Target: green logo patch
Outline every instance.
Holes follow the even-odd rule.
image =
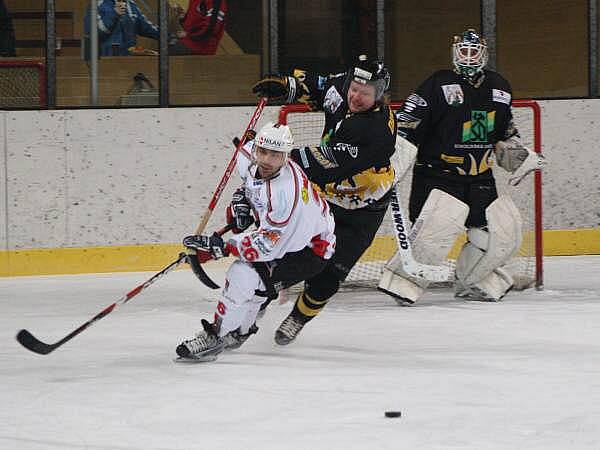
[[[471,110],[471,120],[463,124],[462,142],[486,143],[488,142],[488,134],[493,131],[495,124],[495,111],[488,112],[479,110]]]

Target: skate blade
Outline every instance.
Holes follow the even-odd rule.
[[[174,362],[179,363],[184,363],[191,364],[208,362],[212,362],[216,360],[218,355],[209,355],[197,357],[183,357],[179,356],[173,359]]]

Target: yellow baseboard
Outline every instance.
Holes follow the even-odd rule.
[[[543,236],[544,256],[564,256],[600,254],[600,228],[594,228],[592,229],[566,230],[552,230],[544,231]]]
[[[182,249],[181,245],[171,244],[158,244],[156,245],[114,246],[102,247],[77,248],[28,249],[24,250],[0,251],[0,277],[113,272],[158,271],[174,260]],[[590,254],[600,254],[600,228],[568,230],[550,230],[543,233],[544,256],[568,256]],[[390,236],[378,237],[363,256],[362,261],[371,261],[390,258],[394,253],[394,238]],[[451,254],[455,254],[465,240],[457,242]]]
[[[0,252],[0,276],[48,275],[111,272],[146,271],[158,270],[173,261],[182,250],[181,245],[147,245],[76,248],[31,249]]]

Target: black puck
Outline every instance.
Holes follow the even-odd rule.
[[[401,417],[401,411],[385,411],[385,417],[388,418],[396,418]]]

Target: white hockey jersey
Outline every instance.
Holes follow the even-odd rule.
[[[255,178],[257,167],[249,158],[253,142],[249,142],[241,149],[237,159],[237,169],[242,179],[246,196],[259,219],[260,225],[258,229],[233,235],[227,243],[227,249],[234,255],[247,262],[270,261],[281,258],[287,253],[299,251],[308,246],[318,255],[326,259],[331,258],[335,248],[334,220],[327,203],[319,194],[302,170],[296,163],[289,159],[276,176],[267,180]]]

